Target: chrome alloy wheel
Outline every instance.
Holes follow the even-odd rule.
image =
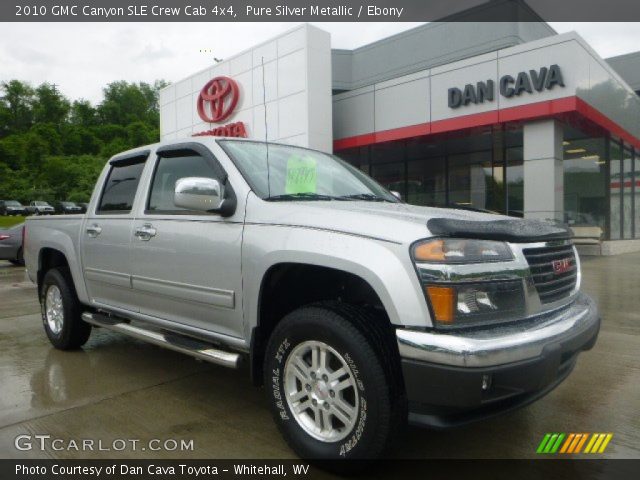
[[[343,357],[329,345],[318,341],[305,341],[294,348],[286,361],[284,375],[284,390],[289,408],[298,424],[312,437],[323,442],[338,442],[351,433],[358,417],[359,395],[353,372]]]
[[[60,333],[63,327],[64,316],[62,295],[58,286],[54,285],[50,285],[47,290],[45,296],[45,315],[48,326],[51,332],[56,335]]]

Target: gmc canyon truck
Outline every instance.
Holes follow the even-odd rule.
[[[101,174],[85,215],[27,219],[25,257],[29,276],[38,286],[44,329],[54,347],[65,350],[82,347],[94,327],[108,329],[233,369],[246,361],[253,383],[263,386],[275,421],[291,448],[304,458],[374,458],[382,454],[405,423],[442,428],[463,424],[529,404],[559,385],[574,368],[579,353],[594,346],[601,322],[594,302],[580,290],[580,262],[567,229],[556,225],[469,211],[406,205],[358,169],[331,155],[299,147],[237,139],[200,137],[137,148],[111,158]]]

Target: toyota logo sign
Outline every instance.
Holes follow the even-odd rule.
[[[239,89],[237,83],[231,78],[224,76],[219,76],[207,82],[200,92],[197,102],[197,108],[200,118],[204,121],[210,123],[218,123],[223,121],[231,115],[236,107],[239,99]]]

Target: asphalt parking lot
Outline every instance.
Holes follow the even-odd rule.
[[[83,350],[72,352],[54,351],[43,333],[34,286],[26,280],[24,270],[0,261],[0,458],[27,458],[293,458],[293,454],[279,435],[267,409],[263,391],[251,387],[246,370],[236,371],[198,362],[188,357],[102,330],[96,330]],[[603,319],[599,341],[592,351],[583,353],[573,374],[558,388],[540,401],[519,411],[469,426],[446,432],[410,429],[389,455],[406,458],[535,458],[536,447],[546,432],[612,432],[614,436],[603,457],[640,459],[640,254],[584,259],[583,288],[598,301]],[[20,451],[14,447],[14,439],[21,434],[50,434],[53,438],[102,440],[109,447],[114,439],[140,439],[137,450],[77,452],[72,450]],[[150,451],[142,446],[152,439],[193,440],[193,450]]]

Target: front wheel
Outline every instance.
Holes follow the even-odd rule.
[[[43,279],[41,287],[41,309],[44,328],[48,338],[54,347],[63,350],[68,350],[78,348],[85,344],[91,334],[91,325],[81,320],[81,306],[76,294],[69,268],[54,268],[47,271]]]
[[[292,449],[302,458],[335,460],[340,459],[370,459],[378,457],[389,444],[398,428],[404,422],[397,384],[388,367],[395,364],[388,349],[374,348],[375,336],[366,329],[379,319],[368,317],[364,310],[338,304],[320,304],[299,309],[287,315],[276,327],[269,341],[264,366],[264,379],[271,410],[281,432]]]

